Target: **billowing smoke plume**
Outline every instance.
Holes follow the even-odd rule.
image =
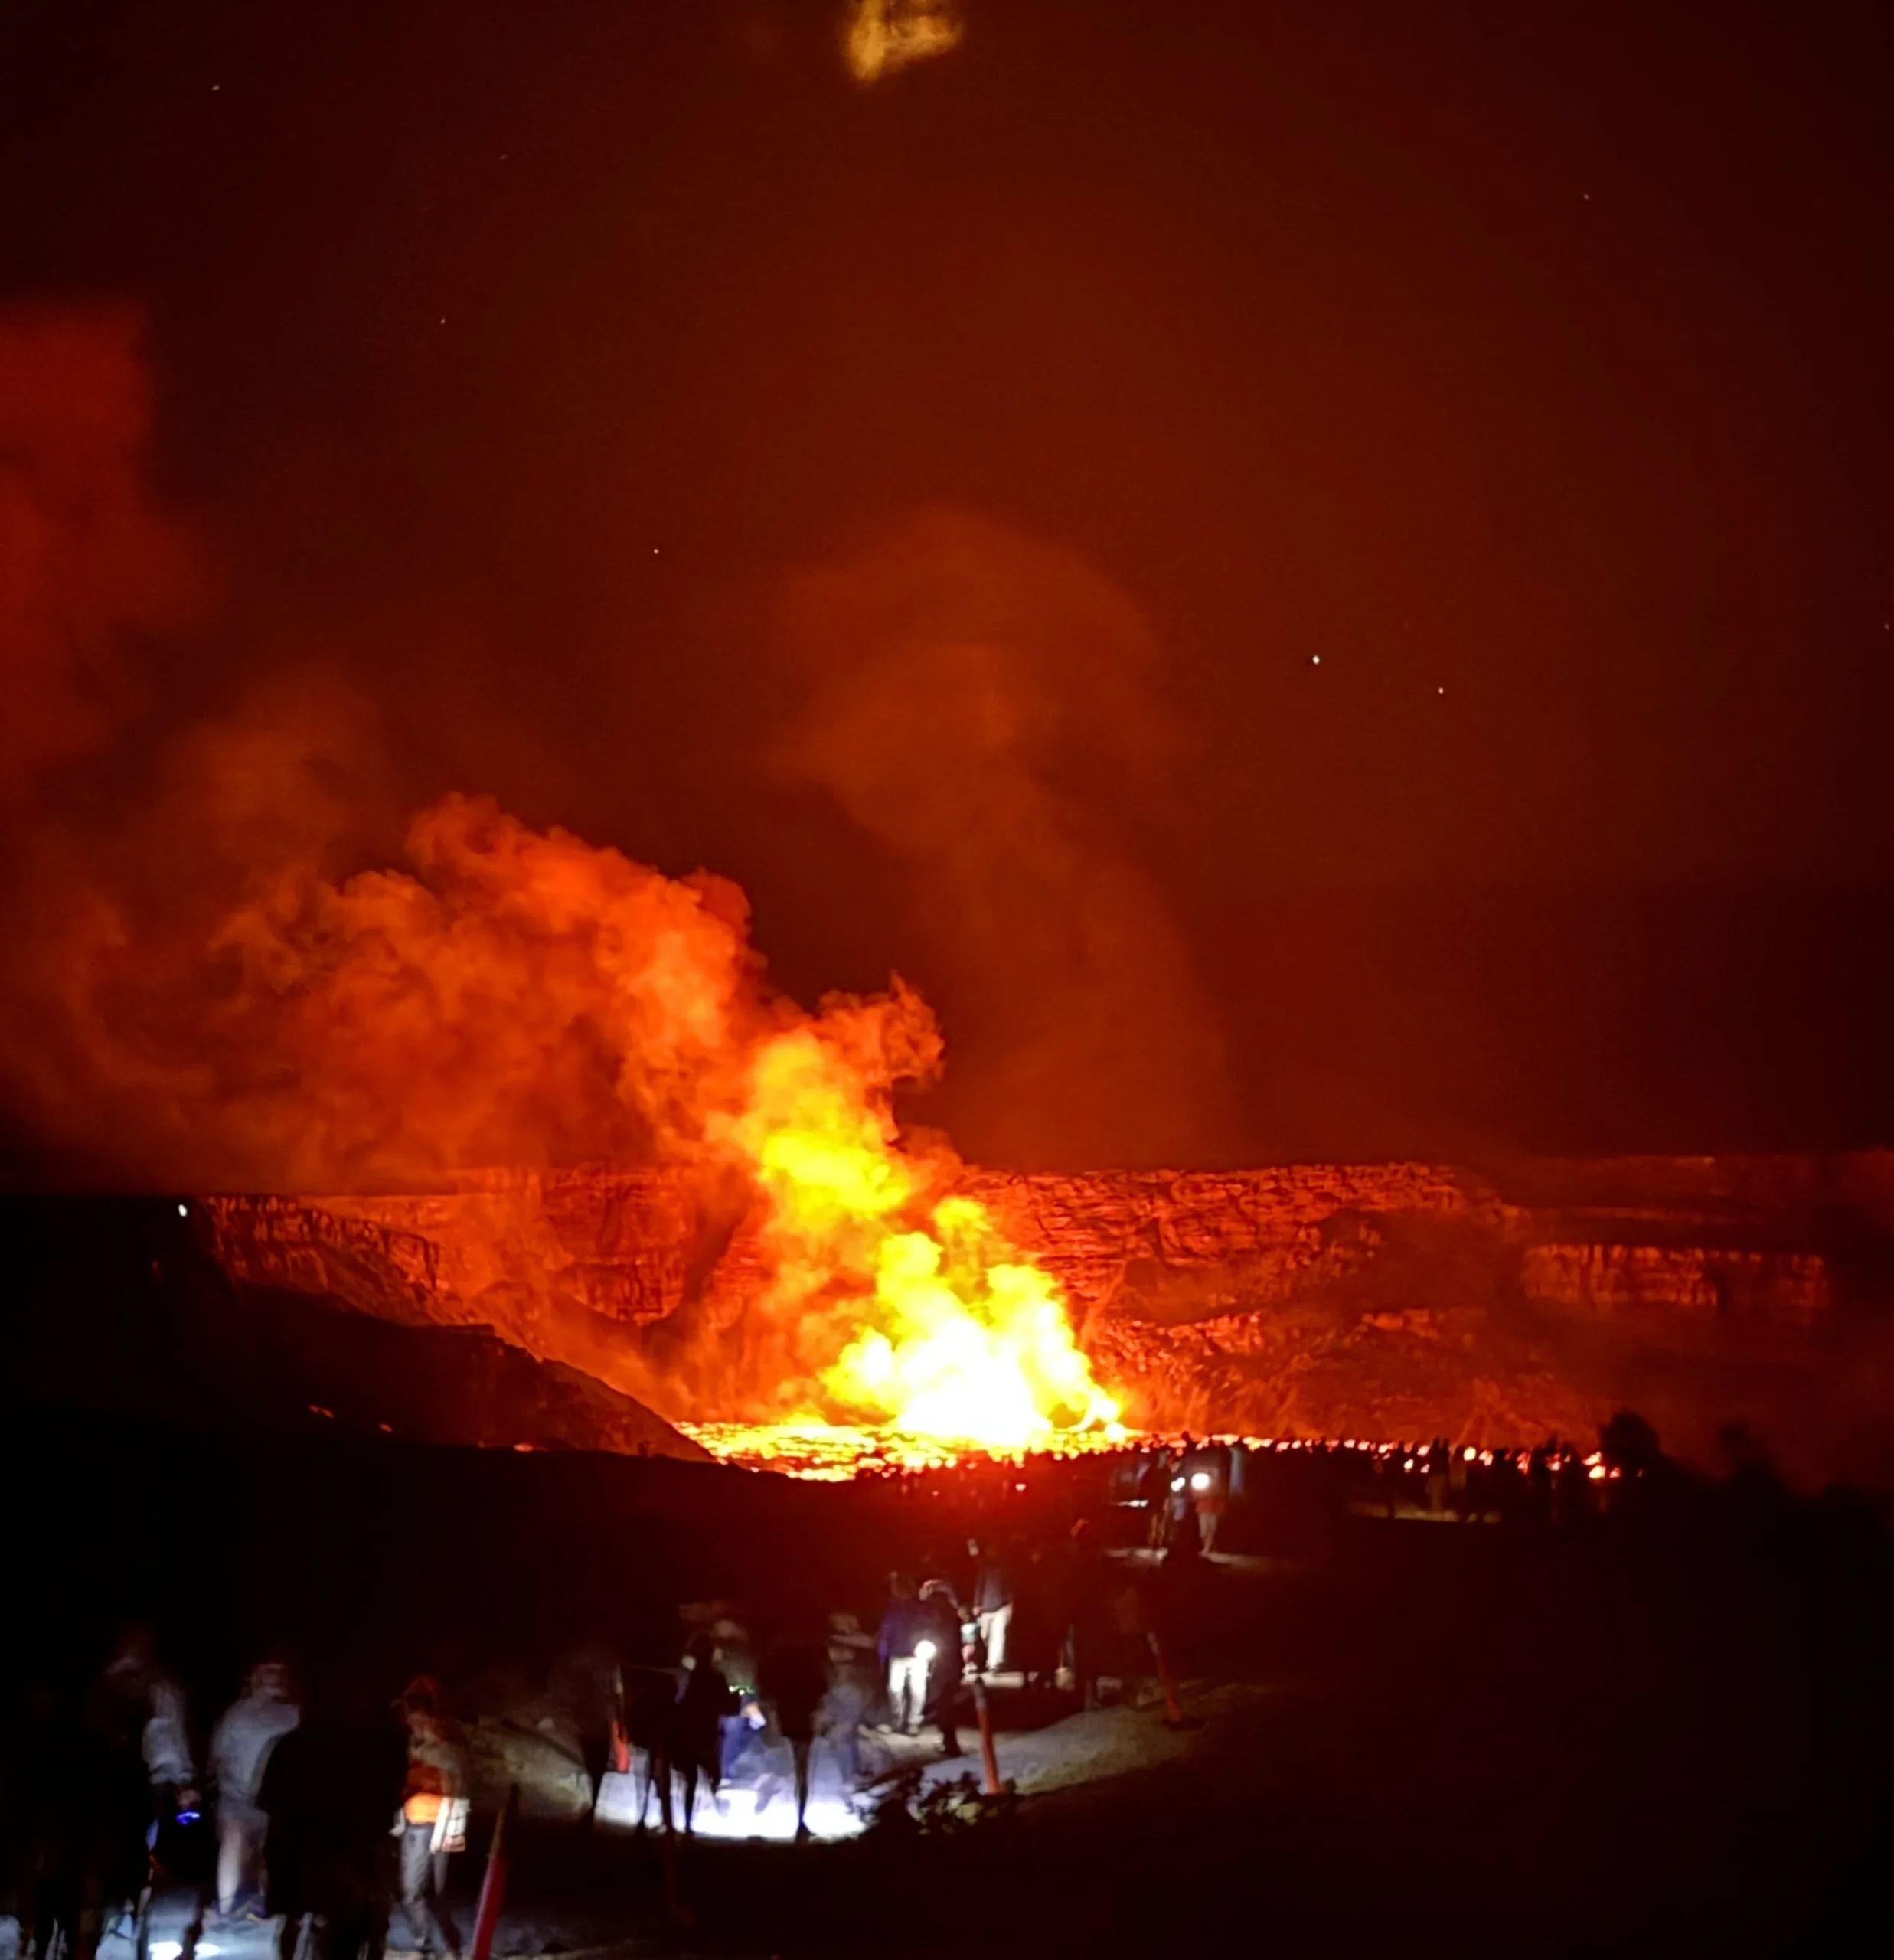
[[[482,797],[450,793],[410,819],[397,850],[380,848],[387,800],[374,711],[318,669],[256,687],[234,707],[171,730],[150,720],[90,784],[37,779],[105,737],[113,716],[91,704],[180,593],[171,534],[142,501],[143,398],[132,341],[109,322],[67,341],[47,325],[15,336],[10,518],[23,564],[4,624],[8,662],[32,682],[7,862],[18,931],[0,954],[0,1094],[12,1122],[110,1181],[186,1188],[394,1192],[488,1167],[652,1161],[684,1167],[705,1213],[746,1233],[752,1283],[738,1298],[687,1298],[664,1341],[624,1365],[672,1407],[847,1415],[942,1436],[1020,1444],[1062,1429],[1109,1427],[1121,1410],[1079,1350],[1056,1288],[959,1182],[962,1166],[943,1139],[904,1138],[893,1110],[896,1087],[931,1078],[941,1050],[931,1011],[900,982],[870,999],[830,995],[811,1013],[767,985],[738,888],[704,872],[678,880],[557,828],[532,828]],[[886,567],[802,585],[796,604],[828,614],[866,602],[789,753],[942,890],[973,956],[1015,962],[1034,1011],[1005,1088],[1030,1099],[1096,1072],[1113,1043],[1138,1044],[1137,1064],[1112,1076],[1163,1141],[1177,1138],[1200,1071],[1175,1023],[1186,992],[1176,950],[1145,888],[1092,841],[1046,773],[1066,732],[1128,756],[1152,720],[1135,672],[1143,640],[1123,603],[1051,554],[952,524],[923,531],[889,620]],[[99,388],[42,408],[29,371],[88,347]],[[527,1265],[533,1325],[557,1327],[551,1279]],[[576,1337],[586,1362],[622,1377],[592,1331]],[[1095,642],[1081,688],[1079,635]],[[943,604],[971,578],[971,606]]]
[[[0,322],[0,523],[7,540],[0,655],[16,704],[0,749],[11,933],[0,951],[0,1110],[51,1175],[148,1187],[346,1191],[408,1189],[479,1165],[665,1161],[728,1168],[729,1132],[760,1041],[809,1018],[767,987],[738,888],[707,874],[678,880],[556,830],[534,831],[477,799],[454,795],[414,815],[395,790],[377,707],[334,674],[307,667],[254,682],[237,702],[180,724],[153,711],[165,638],[203,620],[209,582],[187,533],[156,511],[144,479],[150,396],[131,316],[113,312]],[[936,515],[857,560],[792,578],[784,605],[807,699],[779,759],[794,779],[819,786],[904,865],[982,1060],[960,1101],[984,1112],[981,1150],[1004,1160],[1135,1163],[1200,1158],[1219,1140],[1218,1047],[1177,939],[1150,883],[1087,813],[1103,791],[1160,781],[1172,739],[1148,688],[1155,648],[1134,606],[1078,560],[974,519]],[[876,1109],[933,1067],[932,1018],[900,990],[877,1014],[908,1032],[861,1077]]]
[[[906,991],[870,1005],[839,998],[814,1018],[769,991],[747,937],[747,906],[736,886],[705,873],[678,880],[559,830],[532,831],[483,799],[451,795],[412,819],[396,866],[337,876],[329,867],[349,813],[328,805],[318,724],[303,692],[300,743],[273,718],[198,727],[178,744],[177,785],[109,864],[42,858],[30,902],[35,931],[11,959],[11,1014],[0,1060],[11,1099],[40,1132],[93,1150],[120,1181],[180,1187],[339,1191],[410,1189],[478,1166],[666,1161],[719,1165],[741,1159],[732,1129],[752,1104],[760,1046],[795,1027],[844,1057],[867,1096],[885,1112],[897,1076],[925,1075],[936,1050],[930,1016]]]
[[[142,461],[150,420],[149,391],[136,314],[117,308],[81,312],[53,309],[0,311],[0,799],[17,800],[48,766],[95,748],[112,734],[134,703],[140,685],[127,655],[135,644],[174,632],[199,616],[207,597],[204,565],[184,530],[160,515],[145,493]]]
[[[735,1136],[761,1044],[798,1027],[845,1064],[881,1122],[897,1076],[926,1074],[938,1050],[930,1016],[909,991],[808,1014],[767,988],[739,888],[707,873],[677,880],[557,829],[534,831],[481,799],[454,794],[410,818],[393,792],[377,710],[336,676],[310,668],[256,682],[236,704],[177,727],[143,713],[159,638],[201,619],[207,583],[185,531],[156,513],[145,485],[150,395],[131,316],[44,313],[0,321],[0,655],[11,697],[0,743],[8,933],[0,944],[0,1109],[54,1175],[157,1188],[396,1191],[489,1165],[679,1161],[724,1169],[746,1154]]]
[[[936,513],[912,523],[867,554],[806,572],[792,582],[786,601],[788,635],[809,681],[806,708],[780,752],[785,771],[827,792],[918,880],[936,970],[952,977],[957,1007],[981,1024],[971,1043],[982,1060],[955,1073],[966,1105],[979,1110],[979,1154],[1018,1165],[1190,1163],[1221,1153],[1229,1133],[1217,1029],[1158,890],[1095,812],[1161,786],[1177,746],[1175,730],[1151,690],[1160,655],[1148,626],[1125,594],[1073,554],[965,514]]]

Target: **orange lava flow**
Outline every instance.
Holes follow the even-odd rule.
[[[841,1336],[837,1352],[819,1367],[813,1410],[797,1417],[802,1430],[824,1418],[887,1430],[892,1436],[1002,1451],[1050,1447],[1063,1436],[1122,1439],[1122,1405],[1095,1380],[1053,1278],[1010,1243],[984,1204],[945,1188],[960,1167],[945,1151],[920,1158],[903,1148],[886,1093],[888,1029],[912,996],[853,1009],[831,1004],[815,1021],[779,1033],[762,1044],[753,1062],[746,1107],[721,1133],[746,1159],[767,1207],[762,1240],[772,1275],[765,1310],[773,1318],[826,1322]]]
[[[841,1482],[887,1472],[915,1472],[952,1468],[970,1460],[1023,1462],[1028,1457],[1069,1457],[1099,1453],[1138,1444],[1140,1438],[1121,1429],[1066,1431],[1027,1451],[994,1449],[908,1434],[891,1428],[857,1426],[813,1419],[772,1423],[679,1423],[677,1426],[720,1462],[749,1468],[772,1471],[806,1481]]]

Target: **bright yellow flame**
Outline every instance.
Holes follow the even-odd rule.
[[[844,56],[851,71],[859,81],[870,83],[913,62],[945,53],[958,44],[964,31],[951,0],[852,0],[844,42]]]
[[[887,1427],[847,1426],[809,1415],[779,1422],[754,1424],[678,1423],[678,1428],[721,1461],[811,1481],[838,1482],[880,1473],[926,1472],[970,1462],[1024,1463],[1027,1453],[901,1434]],[[1138,1439],[1115,1427],[1109,1429],[1060,1432],[1031,1455],[1066,1459],[1105,1452]]]
[[[871,1103],[846,1052],[808,1027],[785,1031],[763,1045],[753,1066],[747,1109],[729,1126],[731,1138],[749,1158],[769,1205],[764,1236],[772,1273],[771,1309],[787,1315],[844,1308],[850,1339],[819,1376],[832,1406],[900,1435],[1006,1450],[1038,1446],[1079,1431],[1120,1435],[1121,1405],[1100,1387],[1077,1343],[1055,1282],[1007,1240],[983,1204],[952,1194],[929,1204],[927,1188],[956,1167],[919,1164],[901,1152],[891,1113]]]
[[[1013,1257],[991,1257],[997,1236],[982,1206],[950,1199],[934,1210],[937,1237],[923,1230],[891,1234],[880,1246],[874,1277],[875,1326],[857,1338],[823,1377],[824,1386],[843,1403],[879,1410],[902,1433],[977,1441],[991,1446],[1023,1448],[1062,1429],[1115,1424],[1121,1408],[1095,1383],[1048,1274]]]

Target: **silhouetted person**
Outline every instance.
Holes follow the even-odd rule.
[[[955,1713],[964,1675],[962,1622],[958,1604],[948,1583],[937,1579],[927,1581],[922,1588],[919,1602],[923,1632],[916,1648],[917,1657],[926,1646],[923,1715],[939,1728],[944,1755],[955,1757],[961,1753]]]
[[[587,1824],[594,1821],[605,1774],[616,1765],[625,1743],[625,1694],[622,1670],[615,1657],[600,1645],[592,1642],[568,1651],[555,1662],[548,1684],[548,1696],[571,1724],[575,1733],[588,1785]]]
[[[390,1906],[397,1879],[390,1819],[401,1819],[403,1849],[406,1841],[404,1805],[413,1766],[414,1736],[404,1705],[377,1712],[358,1695],[344,1722],[325,1738],[319,1761],[317,1797],[320,1832],[315,1908],[321,1917],[316,1945],[317,1960],[379,1960],[386,1943]]]
[[[88,1876],[74,1950],[77,1960],[90,1960],[103,1935],[106,1909],[137,1900],[151,1877],[152,1867],[175,1853],[181,1818],[194,1817],[198,1795],[181,1690],[156,1663],[149,1632],[136,1627],[124,1634],[94,1691],[85,1726],[96,1760],[88,1783],[87,1854],[97,1871]],[[205,1900],[200,1886],[184,1939],[186,1953],[194,1952],[201,1932]],[[142,1787],[134,1806],[133,1788],[142,1772]]]
[[[60,1937],[68,1955],[96,1952],[109,1913],[138,1900],[148,1876],[149,1784],[139,1747],[137,1721],[96,1694],[83,1713],[47,1691],[34,1696],[13,1764],[20,1811],[19,1949],[28,1960],[38,1960]]]
[[[1009,1572],[1001,1560],[977,1540],[969,1540],[968,1550],[975,1563],[969,1606],[978,1629],[981,1665],[988,1674],[1001,1671],[1006,1664],[1008,1634],[1013,1613],[1012,1584]]]
[[[1599,1432],[1600,1451],[1608,1467],[1617,1468],[1624,1477],[1634,1478],[1659,1472],[1667,1462],[1657,1431],[1644,1417],[1631,1410],[1619,1410],[1602,1426]]]
[[[714,1644],[707,1635],[695,1635],[687,1648],[674,1711],[671,1760],[684,1778],[684,1831],[692,1833],[699,1778],[707,1779],[714,1799],[722,1782],[724,1720],[736,1710],[736,1697],[717,1662]]]
[[[1059,1588],[1043,1546],[1034,1545],[1023,1563],[1016,1565],[1013,1616],[1008,1634],[1014,1664],[1029,1689],[1037,1687],[1050,1679],[1056,1669],[1065,1628],[1060,1615]]]
[[[1161,1446],[1154,1452],[1141,1471],[1138,1487],[1140,1499],[1145,1510],[1145,1522],[1146,1544],[1151,1550],[1161,1551],[1169,1538],[1171,1465],[1169,1451]]]
[[[1098,1660],[1106,1614],[1105,1578],[1102,1557],[1087,1521],[1076,1521],[1068,1537],[1063,1589],[1066,1630],[1066,1640],[1075,1685],[1086,1709],[1098,1707]]]
[[[320,1730],[300,1726],[277,1738],[264,1765],[256,1794],[256,1805],[266,1821],[263,1854],[265,1913],[279,1920],[277,1947],[279,1960],[296,1960],[305,1926],[317,1910],[324,1816],[319,1785],[322,1736]]]
[[[759,1667],[759,1687],[776,1730],[791,1749],[794,1768],[796,1835],[799,1839],[808,1836],[806,1818],[809,1795],[811,1752],[818,1717],[829,1691],[830,1671],[827,1642],[818,1634],[798,1632],[782,1633],[765,1649]]]
[[[1531,1452],[1526,1476],[1529,1505],[1533,1516],[1540,1522],[1549,1521],[1553,1512],[1554,1444],[1543,1442]]]

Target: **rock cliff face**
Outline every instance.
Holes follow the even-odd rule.
[[[0,1315],[0,1404],[11,1420],[24,1409],[60,1413],[81,1426],[155,1418],[182,1433],[317,1431],[432,1444],[537,1449],[587,1449],[703,1461],[705,1452],[639,1401],[609,1387],[594,1373],[529,1353],[521,1342],[428,1310],[438,1299],[418,1240],[383,1242],[364,1221],[328,1221],[338,1250],[326,1266],[314,1252],[313,1214],[277,1205],[258,1217],[247,1272],[218,1271],[203,1257],[208,1220],[151,1199],[45,1197],[0,1202],[0,1269],[8,1275],[7,1311]]]
[[[1588,1435],[1612,1406],[1629,1401],[1700,1449],[1721,1422],[1748,1419],[1765,1433],[1876,1427],[1883,1416],[1837,1387],[1852,1356],[1879,1353],[1881,1303],[1894,1295],[1894,1155],[1842,1159],[1676,1159],[1527,1165],[1494,1175],[1428,1165],[1294,1165],[1235,1173],[969,1174],[968,1186],[1062,1282],[1086,1347],[1145,1419],[1171,1426],[1386,1438],[1443,1432],[1474,1442]],[[660,1329],[707,1302],[739,1303],[755,1285],[748,1229],[661,1170],[485,1173],[435,1195],[207,1200],[192,1207],[212,1255],[239,1283],[296,1289],[391,1320],[492,1328],[505,1341],[589,1371],[666,1410]]]

